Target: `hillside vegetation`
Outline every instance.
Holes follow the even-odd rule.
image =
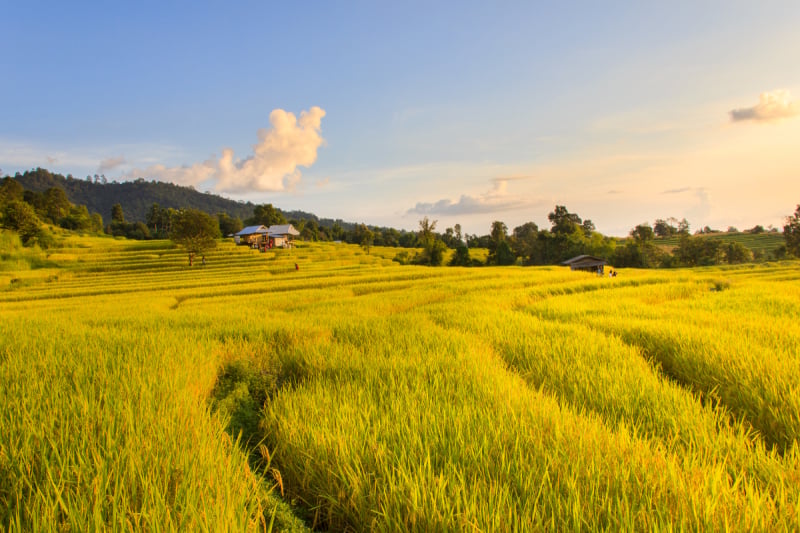
[[[733,242],[741,244],[758,256],[767,258],[774,254],[781,246],[785,246],[786,241],[784,235],[778,232],[749,233],[747,232],[718,232],[699,236],[702,238],[728,243]],[[674,236],[668,238],[658,239],[655,241],[658,245],[673,248],[677,247],[680,243],[680,236]]]
[[[301,530],[308,526],[335,531],[730,530],[780,531],[800,528],[800,270],[797,262],[659,271],[620,269],[616,279],[575,272],[559,267],[430,268],[393,263],[397,249],[316,242],[263,253],[225,242],[206,255],[207,265],[189,268],[185,253],[169,242],[70,236],[53,254],[24,250],[3,232],[12,250],[0,260],[0,526],[10,531],[121,529],[220,530]]]

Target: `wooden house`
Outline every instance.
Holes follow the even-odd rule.
[[[299,232],[290,224],[284,224],[282,225],[273,225],[269,227],[262,225],[245,227],[234,235],[234,241],[238,244],[247,245],[253,248],[257,248],[263,251],[274,248],[291,248],[293,237],[299,236]]]
[[[292,239],[300,234],[291,224],[285,224],[281,225],[273,225],[268,228],[268,248],[282,247],[287,248],[292,246]]]
[[[263,225],[247,226],[235,234],[234,235],[234,240],[236,244],[240,244],[253,246],[257,246],[266,241],[268,230],[266,226]]]

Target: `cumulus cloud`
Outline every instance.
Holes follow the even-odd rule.
[[[197,185],[204,182],[214,182],[214,188],[221,192],[272,191],[292,190],[301,180],[300,166],[308,168],[316,162],[318,148],[325,143],[321,133],[321,119],[326,115],[324,110],[315,106],[309,110],[301,112],[299,118],[292,113],[281,109],[274,109],[269,117],[271,128],[258,130],[258,142],[253,147],[253,154],[243,159],[237,159],[232,149],[224,148],[219,159],[212,158],[200,163],[175,167],[167,167],[163,165],[153,165],[142,170],[136,169],[128,174],[129,177],[147,177],[187,185]]]
[[[97,173],[103,174],[112,170],[126,163],[125,157],[121,156],[116,156],[108,158],[102,160],[98,166]]]
[[[431,203],[420,202],[406,212],[408,214],[435,215],[468,215],[522,209],[540,205],[544,202],[522,197],[512,197],[507,193],[508,182],[519,179],[527,179],[527,177],[507,177],[492,179],[493,185],[492,189],[480,195],[461,195],[458,200],[444,199]]]
[[[791,101],[789,91],[785,90],[776,90],[774,91],[761,93],[759,97],[759,103],[751,107],[731,110],[730,115],[733,122],[752,120],[757,121],[772,121],[791,117],[800,113],[800,105],[796,102]]]

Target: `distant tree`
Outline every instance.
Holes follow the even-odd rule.
[[[418,244],[422,247],[422,251],[415,256],[414,261],[417,264],[433,266],[438,266],[442,265],[447,247],[445,243],[436,238],[435,230],[437,222],[436,220],[431,221],[426,215],[419,223],[419,229],[417,233],[417,238]]]
[[[202,211],[194,209],[185,209],[177,212],[172,228],[170,239],[186,250],[189,256],[189,265],[193,266],[193,259],[195,255],[202,254],[216,247],[217,243],[216,239],[220,237],[219,222],[213,217]]]
[[[583,230],[586,237],[590,237],[592,233],[596,230],[596,228],[594,224],[591,220],[587,219],[586,219],[582,221],[581,227]]]
[[[453,227],[447,227],[444,233],[441,237],[442,241],[445,243],[448,248],[455,248],[458,242],[455,237],[455,233]]]
[[[539,232],[538,227],[534,222],[528,222],[515,228],[512,233],[512,249],[516,255],[522,258],[524,264],[533,264],[535,255],[538,248],[539,241],[538,236]]]
[[[155,235],[166,230],[166,223],[167,213],[165,209],[162,209],[158,203],[153,203],[146,213],[146,217],[145,221],[148,227],[152,230]]]
[[[23,201],[24,201],[33,207],[38,217],[46,217],[46,203],[44,194],[36,191],[26,189],[23,194]]]
[[[54,224],[58,224],[69,212],[71,204],[64,190],[59,187],[51,187],[44,192],[45,209],[44,214],[46,219],[50,220]]]
[[[382,241],[383,246],[396,247],[400,245],[401,233],[397,229],[391,228],[386,228],[382,233]]]
[[[103,221],[102,216],[98,213],[92,213],[90,217],[92,222],[92,231],[99,232],[103,231]]]
[[[722,246],[722,251],[726,262],[730,264],[735,264],[749,262],[752,258],[752,254],[750,250],[742,244],[736,241],[727,243]]]
[[[374,242],[375,237],[375,233],[363,223],[357,226],[358,230],[358,244],[363,248],[368,255]]]
[[[223,236],[227,236],[239,232],[244,227],[241,219],[232,217],[225,213],[218,213],[217,216],[220,231]]]
[[[677,228],[674,226],[668,223],[668,221],[663,219],[658,219],[654,222],[653,229],[654,233],[657,237],[664,238],[670,237],[677,233]]]
[[[490,241],[490,235],[484,235],[480,236],[476,234],[471,235],[465,235],[466,242],[469,248],[488,248]]]
[[[509,245],[508,241],[504,240],[499,243],[495,251],[494,258],[494,263],[501,266],[513,265],[516,261],[516,256]]]
[[[495,263],[495,254],[500,243],[506,241],[508,236],[507,233],[508,229],[505,223],[501,221],[493,221],[492,223],[488,248],[489,252],[489,263]]]
[[[567,234],[571,233],[575,230],[575,226],[583,224],[581,218],[576,214],[570,213],[565,206],[556,205],[554,211],[548,214],[548,218],[552,224],[551,229],[551,233],[562,234]]]
[[[308,241],[316,241],[320,240],[320,230],[319,225],[317,221],[313,219],[307,221],[300,233],[301,239]]]
[[[11,201],[18,200],[23,200],[24,194],[24,188],[16,179],[6,176],[0,182],[0,206],[1,206]]]
[[[800,204],[798,204],[795,212],[792,216],[786,217],[786,224],[783,228],[783,232],[786,244],[786,252],[800,258]]]
[[[127,238],[139,240],[143,240],[151,238],[150,232],[146,224],[142,222],[136,222],[129,225],[127,234]]]
[[[461,242],[463,241],[462,234],[462,229],[461,225],[457,223],[457,224],[454,225],[454,236],[456,240],[456,241]]]
[[[738,229],[736,227],[732,226],[728,226],[727,230],[725,230],[729,233],[738,233]]]
[[[417,264],[432,266],[441,266],[444,261],[444,257],[447,247],[441,240],[435,239],[428,244],[430,245],[425,246],[421,252],[415,257],[414,262]]]
[[[111,219],[112,223],[115,222],[125,222],[125,218],[121,204],[117,203],[112,205],[111,214]]]
[[[651,268],[659,265],[663,261],[662,252],[654,245],[655,233],[653,229],[647,222],[638,225],[629,232],[631,239],[626,242],[624,246],[615,248],[613,263],[619,267]]]
[[[282,212],[276,208],[271,204],[256,205],[253,212],[253,217],[247,220],[248,225],[264,225],[268,227],[274,225],[279,225],[288,223]]]
[[[68,214],[63,218],[62,218],[60,223],[61,227],[72,230],[85,231],[93,229],[94,225],[86,206],[81,205],[71,207]]]
[[[455,249],[455,251],[449,263],[450,266],[470,266],[472,263],[469,253],[469,250],[465,243],[461,242]]]
[[[747,233],[756,234],[760,234],[765,232],[765,228],[761,225],[755,225],[754,227],[747,230],[746,231]]]
[[[722,257],[721,241],[697,236],[693,236],[683,235],[678,246],[674,251],[674,256],[681,265],[690,267],[697,266],[708,266],[720,264]]]
[[[431,221],[426,215],[422,220],[419,221],[418,240],[422,247],[430,246],[435,239],[435,234],[434,232],[438,221],[436,220]]]
[[[17,200],[13,200],[5,204],[3,210],[2,227],[15,231],[19,234],[21,242],[27,246],[31,245],[36,237],[40,230],[40,222],[33,207],[23,201]]]
[[[631,229],[630,235],[637,243],[642,244],[648,243],[655,238],[655,234],[653,228],[649,224],[645,222],[636,226],[632,231]]]
[[[412,248],[418,246],[418,237],[416,232],[409,231],[405,231],[400,234],[398,241],[399,246],[407,248]]]

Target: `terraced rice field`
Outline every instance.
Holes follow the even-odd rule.
[[[725,268],[660,271],[620,270],[617,278],[600,278],[555,267],[430,268],[393,264],[395,249],[372,248],[371,253],[343,244],[308,244],[264,254],[225,243],[207,257],[207,265],[190,268],[185,255],[167,242],[134,242],[73,237],[38,270],[0,268],[0,526],[8,530],[279,530],[431,531],[642,530],[663,529],[780,531],[800,528],[800,264],[793,262]]]

